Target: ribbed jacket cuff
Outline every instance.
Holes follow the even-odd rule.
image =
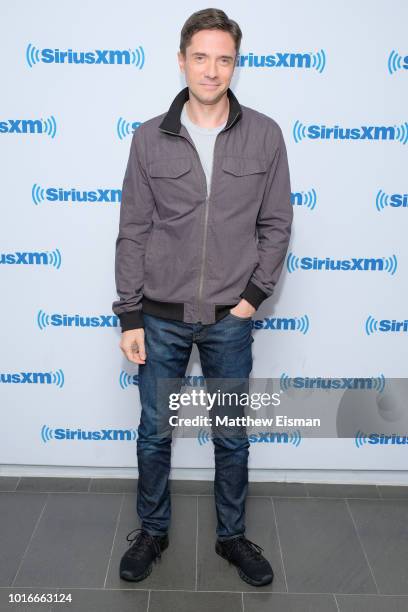
[[[118,315],[120,321],[122,332],[134,329],[140,328],[144,328],[144,323],[143,314],[142,310],[138,310],[132,311],[122,313]]]
[[[259,309],[260,304],[269,296],[257,286],[253,282],[249,281],[244,291],[239,295],[244,299],[248,301],[254,308]]]

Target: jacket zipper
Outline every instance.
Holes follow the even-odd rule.
[[[213,179],[215,151],[218,134],[217,135],[214,144],[212,160],[211,180],[210,182],[209,191],[206,183],[206,187],[205,214],[204,221],[204,231],[202,251],[201,269],[200,274],[198,294],[198,321],[201,322],[201,316],[202,294],[204,278],[205,263],[205,259],[207,240],[208,219],[209,209],[209,201]]]
[[[184,136],[178,134],[177,135],[185,139],[191,144],[197,155],[204,179],[206,191],[205,209],[203,242],[202,249],[202,254],[201,265],[198,294],[197,293],[199,307],[198,308],[199,322],[201,322],[201,316],[202,294],[204,277],[205,263],[205,258],[207,238],[208,219],[209,207],[209,201],[213,181],[214,165],[215,153],[216,145],[219,134],[226,131],[224,127],[217,135],[214,143],[210,188],[208,189],[206,177],[198,152],[193,142]],[[233,123],[238,115],[236,115],[231,123],[230,128]],[[175,134],[165,130],[161,130],[168,133]]]
[[[205,211],[204,232],[202,253],[202,257],[200,277],[198,295],[198,302],[199,306],[198,308],[199,322],[201,322],[201,316],[202,294],[204,278],[205,264],[205,258],[207,239],[208,218],[209,208],[209,201],[213,182],[214,172],[214,165],[216,145],[219,134],[224,133],[222,132],[226,131],[224,127],[217,135],[214,144],[212,163],[211,179],[210,183],[210,187],[209,191],[206,185],[206,192],[207,194],[205,204]],[[231,123],[230,128],[233,123],[238,115],[236,115]],[[202,167],[201,160],[199,159],[201,167]],[[203,168],[202,169],[205,175]]]

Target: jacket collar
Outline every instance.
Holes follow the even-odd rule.
[[[176,134],[180,133],[181,124],[180,120],[181,112],[185,102],[189,99],[189,88],[185,87],[176,96],[170,106],[168,111],[159,126],[159,129],[168,132]],[[228,88],[227,93],[230,105],[228,119],[223,131],[229,129],[241,117],[242,111],[240,104],[230,88]]]

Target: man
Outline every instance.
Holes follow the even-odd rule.
[[[158,436],[158,380],[184,378],[193,343],[198,347],[203,374],[206,380],[239,378],[247,381],[252,367],[252,317],[263,300],[271,295],[281,272],[289,242],[293,212],[290,200],[290,181],[285,143],[279,125],[270,117],[240,104],[229,88],[242,36],[239,26],[221,10],[205,9],[192,14],[182,28],[178,61],[188,85],[174,99],[168,111],[143,123],[134,133],[123,185],[115,268],[118,299],[111,307],[120,319],[122,330],[120,347],[127,359],[139,365],[139,388],[142,410],[137,439],[138,479],[137,510],[142,525],[126,537],[132,544],[123,556],[120,565],[120,578],[132,581],[144,580],[167,545],[171,510],[168,476],[170,468],[171,436]],[[273,570],[262,554],[263,549],[245,537],[245,502],[248,485],[248,437],[243,435],[214,437],[215,469],[214,492],[217,516],[216,552],[236,566],[242,579],[255,586],[267,584],[273,580]]]

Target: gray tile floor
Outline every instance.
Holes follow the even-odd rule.
[[[126,534],[139,525],[136,513],[136,480],[120,479],[99,479],[0,477],[0,611],[58,610],[112,612],[264,612],[274,610],[281,612],[408,612],[408,487],[310,484],[294,483],[251,483],[247,503],[247,537],[262,546],[274,569],[275,577],[272,585],[256,588],[244,583],[238,576],[235,568],[214,553],[216,521],[212,482],[192,481],[171,481],[172,517],[169,547],[146,580],[135,584],[122,581],[118,574],[119,560],[127,547]],[[29,595],[51,593],[54,603],[28,603]],[[11,603],[11,596],[20,595],[19,603]],[[72,601],[63,601],[71,593]]]

